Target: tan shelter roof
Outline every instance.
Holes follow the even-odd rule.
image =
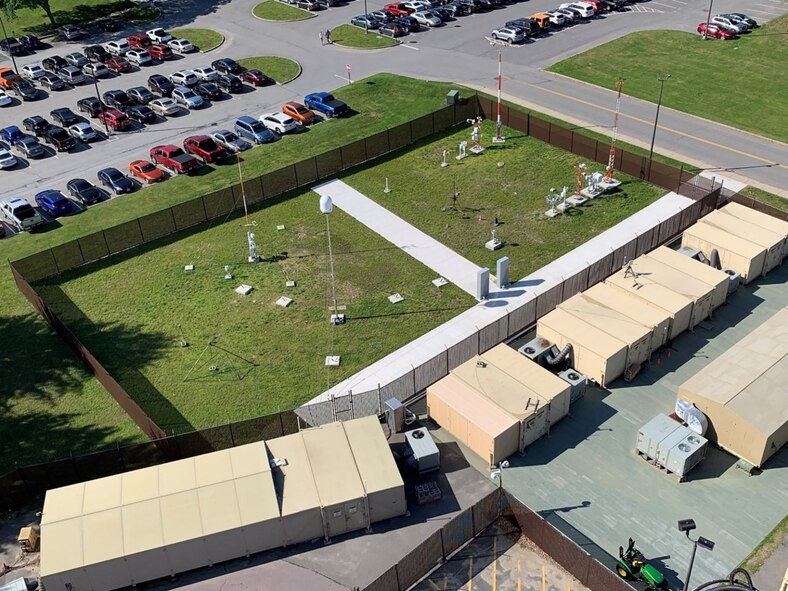
[[[693,403],[706,414],[714,433],[709,435],[722,446],[757,466],[780,448],[788,438],[788,398],[785,385],[788,381],[788,307],[780,311],[679,387],[678,396]]]
[[[765,227],[740,218],[721,210],[715,210],[703,217],[700,221],[712,225],[741,238],[767,249],[768,250],[778,245],[782,248],[782,244],[785,239],[785,234],[775,232]]]
[[[714,309],[723,303],[727,296],[729,277],[725,272],[682,254],[675,250],[664,246],[661,246],[648,253],[648,256],[683,272],[712,287],[714,292]]]
[[[306,446],[300,432],[267,441],[267,447],[273,459],[284,460],[284,464],[275,469],[282,473],[283,481],[280,490],[281,513],[283,517],[320,507],[320,499],[313,475]]]
[[[340,421],[301,431],[309,459],[309,462],[322,506],[330,506],[350,500],[364,497],[365,493],[345,431]]]
[[[661,285],[692,300],[696,301],[709,296],[713,290],[710,284],[703,282],[691,275],[648,255],[644,255],[632,261],[632,268],[638,275],[637,279],[638,283],[647,285],[653,283]]]
[[[568,337],[574,344],[581,345],[605,357],[612,357],[627,347],[626,343],[602,330],[574,316],[565,310],[557,308],[538,321],[552,327]]]
[[[682,236],[682,246],[689,246],[700,249],[706,257],[710,258],[712,249],[717,249],[723,267],[731,268],[741,275],[745,283],[750,282],[760,276],[763,272],[767,252],[765,248],[723,230],[713,225],[700,221],[685,230]]]
[[[739,219],[747,221],[772,231],[786,238],[786,250],[785,254],[788,255],[788,222],[776,218],[765,213],[760,212],[740,204],[731,202],[720,210]]]
[[[342,423],[353,453],[360,477],[365,489],[368,494],[381,490],[387,490],[394,487],[403,487],[404,483],[376,416],[370,416]]]

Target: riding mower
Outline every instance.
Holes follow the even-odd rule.
[[[617,573],[624,579],[631,578],[646,581],[648,591],[668,591],[667,582],[663,574],[656,568],[647,562],[641,552],[635,548],[635,541],[630,537],[626,553],[622,546],[619,547],[619,558],[616,568]]]

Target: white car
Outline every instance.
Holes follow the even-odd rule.
[[[525,36],[522,30],[518,28],[508,27],[504,27],[502,28],[496,29],[491,32],[491,38],[497,40],[506,41],[513,44],[521,43],[525,40]]]
[[[6,91],[2,89],[0,89],[0,107],[4,107],[10,105],[13,101],[11,97],[9,97]]]
[[[180,105],[174,100],[170,98],[159,98],[151,101],[148,105],[155,113],[161,116],[172,116],[180,113],[181,109]]]
[[[563,3],[558,7],[563,9],[570,8],[576,10],[580,13],[582,18],[591,18],[594,14],[593,8],[588,5],[577,3]]]
[[[125,57],[129,62],[138,66],[143,66],[152,64],[153,62],[151,55],[146,51],[142,49],[132,49],[125,54]]]
[[[564,8],[559,8],[552,11],[547,14],[558,14],[564,17],[564,21],[565,25],[573,25],[580,17],[573,12]]]
[[[191,69],[200,81],[216,81],[219,77],[219,73],[210,66],[201,66]]]
[[[193,70],[185,69],[176,72],[170,75],[170,80],[173,84],[183,86],[191,87],[197,85],[199,81]]]
[[[36,64],[28,64],[22,67],[20,73],[21,77],[26,79],[32,81],[36,80],[43,76],[47,73],[39,64],[35,63]]]
[[[172,99],[177,103],[182,105],[191,110],[200,108],[204,105],[204,101],[201,96],[200,96],[190,88],[183,86],[177,86],[172,93]]]
[[[172,40],[173,40],[173,36],[168,33],[162,28],[157,28],[152,30],[148,30],[146,34],[154,43],[165,44]]]
[[[84,66],[82,69],[83,74],[88,77],[95,78],[103,78],[111,75],[111,71],[101,62],[93,62]]]
[[[409,10],[416,12],[429,10],[431,7],[430,3],[420,0],[409,0],[411,1],[404,2],[403,6]]]
[[[18,162],[17,158],[6,149],[4,148],[0,148],[0,169],[8,169],[14,167]]]
[[[555,27],[561,27],[567,24],[567,20],[564,14],[557,11],[550,11],[543,13],[548,15],[551,24]]]
[[[68,133],[74,138],[87,143],[98,139],[99,137],[98,133],[86,122],[81,122],[72,125],[67,128]]]
[[[712,16],[711,23],[718,25],[721,28],[736,34],[741,34],[749,31],[748,27],[744,22],[735,20],[722,15]]]
[[[174,39],[167,42],[167,44],[174,52],[181,53],[188,53],[195,50],[194,46],[187,40],[182,38],[180,39]]]
[[[436,14],[429,10],[424,10],[413,13],[412,16],[420,24],[429,27],[434,27],[443,25],[443,21]]]
[[[281,135],[291,132],[296,132],[299,128],[299,124],[292,118],[281,112],[274,112],[272,113],[265,113],[259,117],[259,121],[263,123],[265,127]]]
[[[115,56],[123,56],[133,48],[131,46],[126,39],[122,39],[117,41],[111,41],[107,42],[104,46],[107,52]]]

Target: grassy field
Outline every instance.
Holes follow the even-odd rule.
[[[127,0],[49,0],[57,24],[76,23],[82,23],[93,20],[134,5]],[[2,18],[5,24],[6,31],[9,36],[16,37],[29,32],[36,32],[52,27],[44,11],[40,9],[26,9],[16,10],[15,18],[8,20],[3,13]]]
[[[259,56],[240,59],[237,62],[248,69],[258,69],[260,70],[279,84],[284,84],[289,82],[296,78],[301,72],[301,66],[295,61],[287,58],[275,56]]]
[[[215,30],[196,28],[180,28],[168,31],[176,38],[185,38],[200,51],[206,52],[216,48],[224,41],[224,36]]]
[[[476,301],[453,285],[438,289],[430,283],[437,275],[339,210],[330,215],[338,302],[347,306],[347,324],[333,328],[329,322],[330,289],[324,216],[319,211],[317,194],[305,192],[253,213],[258,251],[268,261],[257,264],[247,264],[246,230],[240,218],[170,239],[156,249],[153,245],[128,255],[89,266],[39,287],[43,296],[144,409],[164,430],[177,432],[229,422],[294,407],[392,351],[465,310]],[[326,355],[341,355],[341,367],[327,369],[323,362]],[[249,296],[240,296],[232,290],[242,282],[255,287]],[[275,304],[276,299],[286,295],[295,301],[286,309]],[[386,297],[398,291],[405,301],[392,305]],[[225,264],[231,265],[234,281],[224,281]],[[185,349],[178,345],[182,334],[191,345]],[[195,264],[195,272],[184,272],[184,264]],[[296,288],[286,288],[286,280],[296,280]],[[101,287],[112,285],[112,296]],[[217,346],[205,349],[212,338]]]
[[[316,14],[296,7],[285,4],[276,0],[267,0],[254,7],[253,13],[256,17],[267,20],[290,21],[295,21],[309,19],[317,16]]]
[[[469,130],[465,128],[424,144],[402,156],[384,159],[378,164],[344,175],[344,181],[475,263],[494,270],[496,259],[507,255],[511,261],[511,278],[518,279],[537,269],[635,212],[662,195],[664,191],[623,175],[616,176],[624,181],[618,192],[599,198],[554,219],[547,218],[542,215],[548,208],[545,198],[551,187],[574,186],[576,156],[528,137],[519,137],[513,130],[506,130],[507,142],[500,146],[489,145],[489,139],[494,133],[494,124],[486,121],[482,127],[482,143],[488,147],[480,156],[470,156],[459,162],[454,158],[460,141],[469,139]],[[502,223],[497,229],[497,238],[507,243],[502,250],[491,252],[483,246],[489,240],[495,217]],[[457,204],[459,211],[448,210],[455,187],[460,194]],[[449,150],[448,167],[440,167],[443,149]],[[389,180],[390,194],[383,193],[385,178]],[[603,166],[590,164],[589,171],[604,170]]]
[[[757,573],[768,559],[784,541],[788,535],[788,515],[786,515],[776,527],[767,535],[741,564],[740,567],[745,569],[751,574]]]
[[[703,40],[699,35],[672,31],[649,31],[633,33],[575,56],[551,66],[549,70],[596,84],[603,84],[611,88],[618,76],[625,78],[623,93],[655,102],[659,91],[657,76],[670,72],[672,78],[664,84],[663,105],[782,141],[788,141],[788,127],[785,123],[785,115],[788,111],[788,76],[777,75],[788,61],[788,44],[784,39],[788,28],[788,16],[783,16],[734,41]]]
[[[341,46],[364,49],[372,49],[385,48],[400,44],[396,39],[378,34],[372,30],[367,33],[361,28],[347,24],[343,24],[338,26],[331,30],[331,41],[336,44]]]

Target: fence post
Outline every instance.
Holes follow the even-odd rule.
[[[680,172],[677,183],[676,191],[677,195],[679,192],[683,176],[683,164],[681,164],[680,168]]]
[[[350,410],[352,419],[356,418],[355,414],[354,401],[352,390],[349,390],[348,393]]]

